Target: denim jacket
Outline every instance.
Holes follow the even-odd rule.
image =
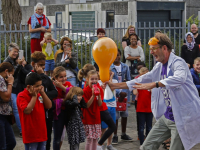
[[[196,87],[200,94],[200,80],[199,76],[194,69],[195,68],[191,68],[190,71],[192,75],[193,79],[193,81]]]
[[[136,79],[126,82],[129,90],[133,90],[133,86],[136,83],[149,83],[153,82],[158,81],[165,85],[166,89],[169,90],[169,96],[171,100],[174,118],[175,118],[175,123],[182,142],[184,146],[185,150],[189,150],[195,145],[200,142],[200,100],[198,92],[193,82],[192,76],[188,67],[188,66],[183,59],[179,57],[172,53],[171,53],[168,61],[167,72],[167,78],[162,80],[161,79],[162,63],[158,62],[156,64],[152,70],[146,74],[143,75]],[[151,98],[151,106],[154,116],[157,120],[164,114],[166,110],[166,106],[164,101],[164,97],[161,91],[161,88],[153,88]]]
[[[128,81],[132,80],[131,79],[129,68],[127,65],[121,62],[120,61],[121,65],[121,69],[122,77],[122,83],[124,80]],[[114,72],[113,80],[114,79],[116,79],[119,83],[118,78],[117,71],[114,64],[112,64],[110,68],[112,72]],[[116,89],[116,95],[118,98],[120,91],[120,89]],[[128,90],[124,89],[122,91],[127,93],[127,91]]]

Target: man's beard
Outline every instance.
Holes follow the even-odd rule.
[[[192,31],[193,35],[199,34],[198,33],[198,31],[194,33]]]

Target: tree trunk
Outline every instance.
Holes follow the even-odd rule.
[[[21,21],[22,19],[22,14],[20,6],[18,2],[18,0],[1,0],[2,2],[2,7],[3,21],[5,25],[6,23],[6,29],[9,30],[9,24],[11,24],[12,31],[13,30],[15,29],[14,24],[16,24],[18,30],[19,30]]]

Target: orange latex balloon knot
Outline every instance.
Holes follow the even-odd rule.
[[[101,81],[104,82],[109,81],[110,77],[109,71],[110,69],[111,64],[113,63],[116,58],[117,54],[117,46],[113,40],[107,37],[103,37],[103,38],[98,39],[95,43],[92,50],[93,57],[95,61],[99,67],[99,73]]]

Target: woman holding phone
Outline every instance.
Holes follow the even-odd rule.
[[[14,114],[17,126],[19,128],[20,132],[19,136],[21,137],[22,136],[21,129],[21,125],[20,123],[18,111],[16,102],[17,94],[22,91],[23,91],[26,86],[25,85],[25,79],[27,74],[32,70],[32,66],[26,62],[23,56],[22,52],[22,50],[20,55],[21,59],[19,57],[19,46],[15,43],[10,43],[8,48],[8,52],[9,54],[5,60],[3,61],[5,62],[9,62],[13,66],[15,71],[14,72],[14,82],[12,88],[11,100],[12,104],[13,114]]]

